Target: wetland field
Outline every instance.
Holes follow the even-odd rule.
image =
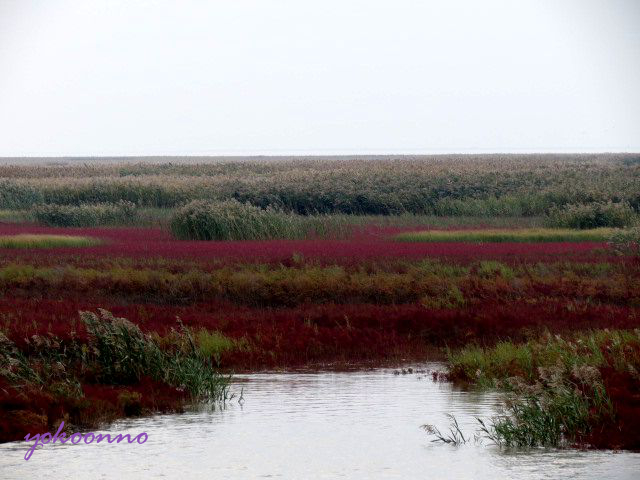
[[[640,208],[640,154],[484,155],[329,157],[3,159],[0,165],[0,477],[19,478],[45,469],[51,452],[64,457],[65,472],[82,471],[93,446],[43,445],[25,463],[26,435],[56,431],[63,420],[67,431],[147,431],[148,445],[108,445],[92,462],[120,462],[125,479],[155,472],[151,457],[162,454],[172,442],[181,446],[169,467],[180,473],[199,457],[211,472],[241,478],[295,471],[299,478],[383,476],[396,471],[411,479],[430,468],[436,477],[450,475],[457,463],[474,462],[476,479],[527,472],[530,479],[569,473],[579,479],[614,469],[622,479],[640,472]],[[239,457],[242,447],[254,443],[249,462]],[[295,444],[300,451],[295,461],[286,458],[286,449]]]

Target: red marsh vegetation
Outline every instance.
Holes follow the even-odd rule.
[[[445,242],[417,243],[395,242],[390,237],[399,230],[372,229],[349,240],[272,240],[250,241],[180,241],[173,238],[166,230],[151,228],[98,227],[94,228],[59,228],[19,224],[0,224],[0,235],[33,234],[63,234],[97,238],[103,240],[104,244],[84,248],[80,251],[76,248],[59,248],[25,252],[7,251],[0,249],[0,255],[6,259],[13,257],[37,257],[91,256],[135,258],[222,259],[268,262],[286,262],[296,255],[306,259],[321,259],[343,263],[355,263],[362,260],[400,257],[415,259],[427,257],[446,257],[459,260],[475,260],[481,258],[542,260],[570,256],[584,259],[595,250],[604,250],[606,242],[583,242],[525,243],[519,242],[483,243]]]

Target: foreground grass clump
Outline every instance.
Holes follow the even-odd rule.
[[[503,414],[492,419],[490,424],[481,423],[481,432],[499,445],[533,447],[538,446],[589,445],[602,448],[640,448],[640,421],[637,414],[640,402],[640,330],[630,331],[621,330],[615,331],[601,330],[577,335],[569,339],[551,335],[519,345],[504,341],[491,348],[469,347],[449,354],[450,378],[469,381],[482,386],[498,387],[509,392]]]
[[[234,199],[214,202],[203,200],[192,201],[177,211],[171,220],[171,230],[176,238],[186,240],[254,240],[277,239],[300,239],[309,237],[340,236],[349,223],[345,217],[315,216],[304,216],[285,212],[269,207],[264,209],[247,203],[242,203]]]
[[[180,332],[174,332],[176,339],[172,349],[163,351],[156,340],[145,334],[134,324],[123,318],[114,317],[109,311],[101,310],[100,315],[90,312],[81,312],[81,319],[84,323],[89,334],[90,344],[93,348],[86,357],[93,368],[96,379],[102,383],[113,384],[128,384],[139,381],[143,376],[149,376],[155,380],[186,390],[194,400],[218,400],[224,397],[226,386],[225,379],[216,373],[209,357],[202,354],[196,346],[191,331],[182,325]]]
[[[436,230],[402,233],[395,236],[395,240],[410,242],[472,242],[476,243],[487,242],[572,242],[607,241],[616,230],[608,228],[601,228],[585,230],[557,229],[533,228],[512,230],[507,229],[455,230],[448,231],[442,230]]]
[[[210,359],[197,348],[190,330],[180,324],[180,330],[172,330],[172,344],[161,347],[157,338],[144,333],[134,324],[123,318],[114,317],[109,311],[101,310],[97,313],[81,312],[80,317],[84,335],[74,334],[69,338],[64,339],[51,335],[34,335],[19,346],[0,332],[0,410],[4,413],[0,425],[0,442],[22,438],[27,433],[47,431],[62,420],[69,426],[92,427],[119,417],[159,411],[179,411],[187,401],[225,401],[228,397],[228,378],[218,374]]]
[[[35,220],[40,223],[51,226],[68,227],[87,227],[105,225],[115,225],[130,224],[135,221],[136,215],[135,203],[121,200],[114,203],[103,203],[93,204],[85,203],[78,205],[67,205],[49,204],[36,206],[32,211],[32,215]]]
[[[97,245],[102,242],[95,238],[79,236],[53,235],[23,234],[13,235],[0,236],[0,248],[20,249],[43,248],[66,247],[84,247]]]

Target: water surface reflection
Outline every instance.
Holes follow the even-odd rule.
[[[476,417],[489,417],[494,413],[498,400],[497,394],[463,391],[445,383],[435,383],[426,374],[394,375],[392,368],[365,371],[344,372],[248,374],[238,376],[237,389],[244,388],[244,405],[232,404],[222,410],[199,409],[180,415],[170,415],[122,421],[111,426],[109,432],[147,432],[150,440],[144,445],[49,445],[37,450],[29,462],[24,461],[25,441],[0,445],[0,478],[21,479],[38,475],[62,478],[82,477],[123,479],[161,477],[216,479],[272,478],[303,479],[337,478],[360,479],[367,478],[492,479],[517,477],[521,479],[566,478],[605,478],[628,479],[637,478],[640,471],[640,454],[628,453],[535,450],[527,452],[503,451],[491,446],[466,445],[459,447],[433,444],[419,425],[432,422],[442,428],[448,426],[447,413],[453,413],[466,433],[476,429]],[[421,370],[443,368],[435,363],[417,366]]]

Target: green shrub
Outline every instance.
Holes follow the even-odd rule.
[[[69,227],[86,227],[104,225],[123,224],[132,223],[135,219],[135,205],[127,201],[120,201],[116,203],[109,203],[73,205],[61,205],[53,204],[36,206],[32,212],[32,216],[37,222],[52,226]]]
[[[613,201],[584,204],[565,205],[563,208],[554,207],[550,211],[547,224],[553,227],[583,229],[590,229],[602,227],[609,227],[620,228],[634,225],[637,221],[637,215],[628,203],[624,202],[614,203]]]

